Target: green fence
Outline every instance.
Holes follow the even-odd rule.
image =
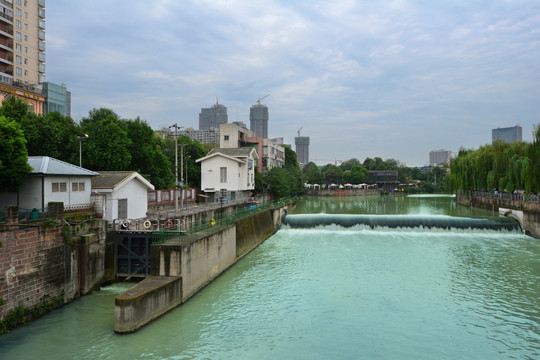
[[[239,209],[232,213],[226,214],[221,213],[214,218],[208,218],[188,224],[180,222],[168,229],[161,229],[153,234],[152,243],[157,244],[178,244],[187,243],[194,240],[211,234],[221,230],[235,223],[239,219],[246,217],[254,213],[270,209],[279,208],[287,205],[291,205],[296,201],[296,197],[270,202],[262,204],[251,204]]]

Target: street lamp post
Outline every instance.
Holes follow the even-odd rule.
[[[173,127],[175,128],[175,134],[174,132],[175,140],[175,190],[174,194],[175,198],[175,216],[178,209],[178,196],[177,191],[179,186],[178,179],[178,129],[183,127],[179,127],[176,123],[170,126],[169,125],[169,129]]]
[[[80,145],[79,150],[79,156],[80,160],[79,162],[79,166],[82,167],[82,140],[88,138],[88,134],[85,134],[77,136],[79,140]]]

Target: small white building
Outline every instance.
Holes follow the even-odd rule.
[[[108,221],[112,221],[116,219],[136,219],[146,217],[148,206],[148,190],[154,190],[154,186],[138,173],[133,171],[100,171],[97,177],[92,180],[92,193],[103,194],[104,198],[103,205],[103,218]]]
[[[81,207],[90,207],[91,182],[92,178],[98,175],[97,173],[57,159],[46,156],[28,156],[28,163],[33,169],[29,174],[22,179],[21,185],[16,192],[6,192],[1,194],[0,201],[1,206],[17,205],[21,211],[35,209],[44,209],[52,202],[62,202],[65,209]]]
[[[201,163],[201,190],[205,192],[210,202],[216,201],[220,198],[222,189],[227,192],[226,199],[233,200],[249,198],[255,187],[255,174],[258,157],[257,153],[253,147],[244,147],[242,148],[218,148],[211,151],[204,157],[196,160],[197,163]]]

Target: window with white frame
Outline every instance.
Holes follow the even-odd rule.
[[[227,168],[225,167],[220,167],[220,183],[226,183],[227,181]]]
[[[52,192],[67,192],[67,183],[65,182],[53,182],[52,185]]]
[[[75,192],[81,192],[85,191],[85,183],[83,182],[73,182],[72,185],[72,191]]]

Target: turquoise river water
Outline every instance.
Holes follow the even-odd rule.
[[[540,359],[540,241],[512,231],[372,227],[364,225],[346,227],[327,225],[308,228],[293,228],[286,226],[187,302],[134,334],[118,335],[113,332],[114,312],[114,297],[132,285],[123,283],[109,286],[53,312],[0,338],[0,359],[352,359]],[[456,205],[451,196],[386,196],[338,198],[307,197],[299,199],[295,214],[387,214],[426,217],[487,217],[493,214]]]

